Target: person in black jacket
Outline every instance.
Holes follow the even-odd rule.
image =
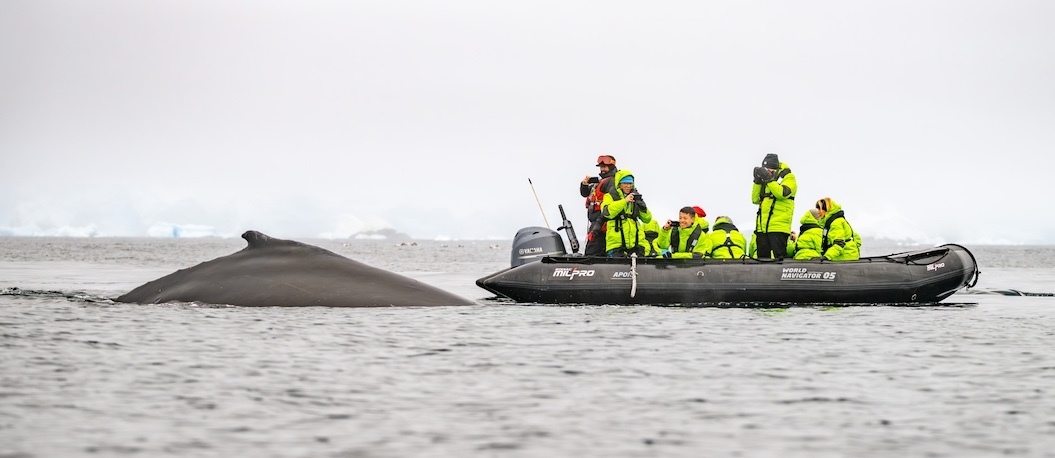
[[[605,227],[606,219],[602,217],[600,207],[604,194],[608,192],[611,185],[611,179],[618,170],[614,156],[608,155],[600,155],[597,160],[597,167],[599,167],[599,176],[593,176],[587,175],[580,184],[580,195],[586,198],[586,204],[588,220],[587,241],[584,251],[584,256],[606,256],[605,245]]]

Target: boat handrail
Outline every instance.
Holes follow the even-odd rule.
[[[907,264],[920,265],[933,263],[939,261],[949,255],[951,251],[948,247],[943,246],[927,250],[921,251],[900,253],[889,255],[884,257],[892,261]],[[932,258],[938,256],[938,258],[921,263],[915,261],[925,258]]]

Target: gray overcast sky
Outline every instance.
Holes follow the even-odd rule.
[[[562,202],[581,235],[586,218],[576,185],[594,166],[597,154],[612,154],[637,176],[638,185],[657,217],[666,220],[684,205],[701,205],[713,216],[729,214],[745,233],[753,227],[750,173],[768,151],[778,153],[800,182],[797,215],[826,195],[843,204],[854,227],[867,236],[968,243],[1055,243],[1055,212],[1046,207],[1055,129],[1055,1],[574,2],[556,1],[339,2],[335,1],[8,1],[0,2],[0,234],[54,234],[145,235],[160,224],[204,225],[227,237],[251,228],[285,238],[347,235],[358,230],[389,226],[417,237],[510,238],[520,227],[545,224],[526,180],[531,177],[552,226],[560,225],[556,205]]]

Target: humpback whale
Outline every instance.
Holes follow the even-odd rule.
[[[169,302],[196,302],[242,306],[320,306],[343,307],[428,306],[475,305],[472,301],[410,278],[356,261],[319,247],[290,240],[277,239],[252,230],[241,235],[249,243],[245,249],[168,275],[144,284],[117,298],[118,302],[149,304]]]

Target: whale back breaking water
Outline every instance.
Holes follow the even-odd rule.
[[[322,248],[294,241],[273,238],[256,231],[248,231],[241,236],[249,243],[245,249],[171,274],[145,284],[117,298],[118,302],[149,304],[172,302],[196,302],[245,306],[320,306],[343,307],[428,306],[473,305],[472,301],[410,278],[356,261]]]

